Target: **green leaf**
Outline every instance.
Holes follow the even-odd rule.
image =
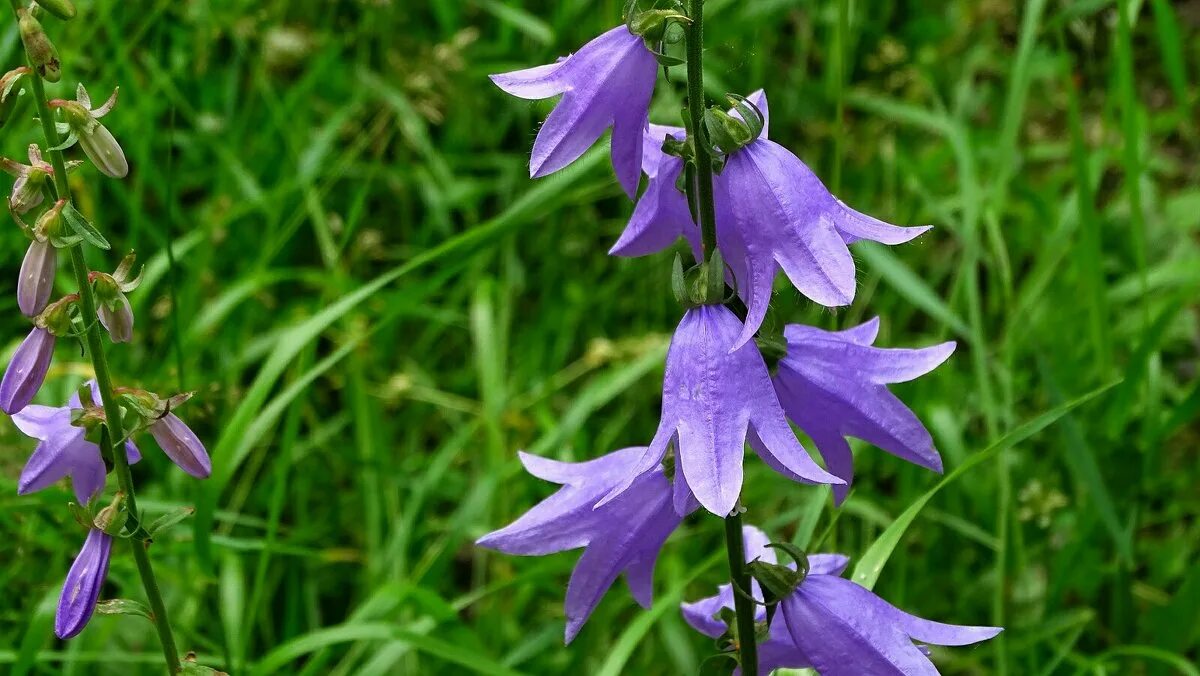
[[[1116,385],[1120,381],[1115,381],[1092,391],[1078,398],[1052,409],[1017,427],[982,451],[969,458],[911,505],[887,527],[860,559],[853,572],[852,579],[868,589],[873,588],[883,568],[908,528],[926,505],[939,491],[974,468],[998,455],[1002,451],[1008,449],[1040,432],[1076,408],[1096,398]]]
[[[63,209],[62,214],[68,225],[86,241],[100,249],[107,250],[112,247],[104,237],[75,207],[73,203],[68,202]]]
[[[148,531],[151,538],[155,538],[161,533],[176,525],[195,514],[195,508],[190,506],[184,506],[176,509],[160,517],[150,524]]]
[[[96,608],[96,612],[102,615],[129,615],[142,617],[152,622],[153,616],[149,608],[140,602],[128,599],[109,599],[97,603]]]

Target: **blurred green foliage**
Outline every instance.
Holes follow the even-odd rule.
[[[136,248],[148,265],[133,345],[112,350],[122,383],[199,393],[183,412],[213,450],[216,475],[199,485],[152,451],[133,471],[151,513],[196,504],[196,528],[176,527],[152,547],[180,642],[207,663],[238,674],[693,673],[712,645],[683,625],[676,603],[707,594],[722,577],[720,524],[697,515],[668,543],[658,568],[658,604],[645,612],[616,584],[573,646],[562,647],[562,597],[575,554],[529,560],[475,550],[472,539],[510,520],[552,489],[518,470],[517,448],[578,460],[646,441],[656,425],[662,352],[679,313],[669,291],[671,252],[638,261],[605,257],[630,211],[601,152],[552,179],[527,180],[527,149],[549,104],[513,101],[488,84],[486,74],[548,62],[618,22],[620,0],[82,2],[75,22],[45,21],[65,61],[59,97],[83,80],[96,98],[121,85],[121,102],[106,122],[125,146],[133,173],[118,184],[87,168],[72,177],[82,208],[118,247]],[[861,289],[852,308],[820,311],[782,285],[771,321],[841,326],[882,315],[881,346],[917,346],[954,338],[960,349],[945,367],[898,390],[929,425],[950,470],[1035,415],[1116,379],[1119,386],[971,470],[936,494],[902,538],[875,589],[897,605],[934,619],[1009,627],[991,644],[936,653],[944,674],[1197,673],[1200,590],[1198,308],[1200,289],[1199,3],[1194,0],[945,0],[709,0],[708,93],[769,91],[773,137],[793,149],[851,205],[896,223],[939,226],[913,244],[892,249],[856,244]],[[65,487],[18,499],[15,481],[33,442],[0,424],[0,671],[13,674],[157,674],[159,654],[149,623],[98,616],[80,638],[61,645],[49,630],[59,584],[82,538],[65,507]],[[938,482],[936,476],[859,444],[857,492],[836,512],[822,491],[792,484],[749,461],[746,517],[782,537],[859,557],[893,519]],[[24,238],[11,226],[0,239],[6,273],[0,280],[6,356],[26,332],[13,298]],[[57,403],[88,373],[80,351],[64,341],[40,402]],[[28,109],[0,135],[0,151],[19,158],[36,133]],[[105,596],[142,598],[131,559],[117,555]],[[654,120],[672,123],[683,92],[676,74],[660,88]],[[0,67],[17,64],[15,22],[0,19]],[[92,263],[111,270],[117,253]]]

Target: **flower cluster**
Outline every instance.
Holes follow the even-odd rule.
[[[879,319],[838,332],[790,323],[780,337],[765,335],[764,322],[780,270],[800,293],[824,307],[846,306],[855,298],[855,264],[848,247],[862,238],[895,246],[929,231],[929,226],[899,227],[858,212],[839,200],[795,154],[768,136],[769,114],[765,92],[728,96],[728,107],[697,110],[702,45],[687,44],[690,122],[685,128],[649,124],[649,105],[660,65],[679,63],[663,51],[682,35],[698,41],[703,2],[691,1],[689,10],[642,10],[636,0],[628,0],[625,25],[611,29],[557,63],[491,76],[503,91],[528,100],[562,96],[537,135],[530,162],[531,177],[542,176],[569,165],[611,127],[611,159],[619,184],[636,203],[626,228],[609,253],[642,257],[687,240],[697,264],[686,271],[678,257],[671,286],[685,310],[667,351],[659,426],[645,447],[627,448],[587,462],[569,463],[520,454],[528,472],[563,487],[508,526],[480,538],[477,544],[511,554],[537,555],[584,547],[566,594],[567,642],[574,638],[604,593],[623,572],[635,599],[645,607],[650,601],[654,563],[669,534],[699,507],[725,520],[736,534],[740,518],[746,445],[773,470],[801,484],[830,484],[836,505],[846,500],[853,477],[850,435],[938,473],[943,467],[928,430],[887,387],[930,372],[953,353],[954,342],[918,349],[875,348]],[[1000,629],[936,624],[901,612],[856,583],[838,577],[848,559],[835,555],[796,556],[798,565],[780,567],[762,532],[748,527],[743,542],[748,564],[741,591],[727,584],[718,596],[684,606],[684,616],[697,630],[717,638],[735,630],[722,608],[753,615],[764,634],[758,673],[781,667],[810,667],[825,675],[876,673],[929,674],[937,671],[914,641],[960,646],[993,637]],[[811,438],[825,465],[819,465],[802,445],[791,424]],[[759,612],[747,611],[734,592],[755,597]],[[760,345],[771,346],[771,368]]]
[[[44,145],[29,144],[27,163],[0,157],[0,168],[15,178],[6,200],[12,219],[31,241],[20,270],[17,286],[17,306],[33,327],[14,352],[0,383],[0,409],[9,414],[18,429],[37,442],[19,477],[18,493],[22,495],[49,488],[68,478],[76,501],[71,508],[86,533],[84,544],[67,575],[56,614],[55,633],[65,639],[79,634],[93,615],[106,578],[114,540],[130,540],[136,557],[143,557],[152,534],[141,522],[127,467],[143,458],[133,437],[149,431],[168,458],[193,477],[204,478],[211,474],[211,461],[201,440],[174,412],[190,397],[189,393],[165,398],[140,389],[113,385],[100,326],[115,344],[133,339],[134,314],[127,294],[136,289],[141,277],[134,274],[134,258],[131,252],[112,273],[87,270],[81,247],[86,243],[108,250],[108,241],[73,204],[66,174],[84,163],[64,160],[63,151],[78,143],[91,165],[108,177],[123,178],[130,172],[124,153],[112,133],[99,120],[116,106],[116,90],[104,105],[94,108],[86,90],[80,83],[75,101],[45,100],[43,82],[59,82],[62,63],[35,13],[68,21],[76,12],[71,0],[43,0],[27,8],[13,2],[28,63],[0,76],[0,127],[10,122],[20,96],[33,97],[46,136]],[[49,374],[55,347],[62,338],[82,341],[97,376],[72,394],[65,407],[33,404]],[[83,287],[53,300],[60,250],[69,254],[75,277]],[[180,669],[175,646],[164,640],[164,654],[173,673]],[[101,504],[109,473],[116,473],[118,488],[113,498]],[[162,635],[170,632],[165,617],[154,617]],[[150,565],[148,559],[138,561],[141,573]],[[159,594],[157,587],[147,584],[147,594]]]

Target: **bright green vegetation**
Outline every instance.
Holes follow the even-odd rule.
[[[108,121],[134,167],[128,181],[77,181],[79,206],[120,246],[135,247],[147,263],[147,280],[135,295],[135,346],[112,351],[118,382],[199,392],[183,413],[210,446],[216,471],[203,485],[183,475],[145,439],[146,459],[134,468],[141,504],[153,515],[193,503],[199,513],[151,549],[181,646],[236,674],[691,673],[712,647],[683,624],[676,603],[708,594],[724,573],[721,524],[694,516],[663,550],[654,609],[641,611],[618,583],[573,646],[562,648],[562,597],[575,554],[525,560],[479,551],[470,543],[552,490],[519,470],[516,449],[580,459],[648,440],[656,424],[662,353],[679,314],[669,291],[671,253],[633,262],[604,256],[631,211],[600,152],[553,178],[529,182],[524,165],[537,122],[550,106],[510,100],[487,82],[486,73],[549,62],[617,22],[619,0],[412,2],[405,0],[123,3],[83,1],[74,23],[46,22],[69,68],[101,100],[118,83],[122,101]],[[901,3],[840,0],[709,0],[708,94],[768,88],[773,138],[796,150],[849,204],[896,223],[939,226],[913,244],[892,249],[857,243],[861,286],[854,306],[832,314],[782,287],[769,326],[797,320],[834,328],[882,314],[881,346],[915,346],[955,338],[960,351],[932,375],[897,389],[930,426],[953,479],[872,548],[884,531],[940,479],[862,444],[855,495],[836,513],[823,490],[792,484],[749,460],[745,518],[800,544],[872,559],[859,571],[889,601],[927,617],[1010,628],[990,644],[940,653],[945,674],[1194,674],[1200,634],[1200,470],[1196,469],[1200,271],[1200,18],[1193,3],[1164,0]],[[15,480],[33,444],[4,421],[0,434],[0,672],[14,674],[157,674],[161,657],[149,622],[101,617],[67,645],[52,641],[53,600],[83,535],[70,520],[65,486],[18,499]],[[25,240],[14,225],[4,229],[0,300],[6,355],[25,334],[13,293]],[[87,371],[81,353],[63,340],[40,403],[63,401]],[[116,554],[105,596],[141,597],[131,556]],[[0,136],[2,153],[18,158],[37,131],[28,110]],[[16,65],[16,28],[0,22],[0,67]],[[1119,384],[1068,411],[1067,403],[1117,380]]]

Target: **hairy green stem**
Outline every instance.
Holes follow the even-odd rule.
[[[141,527],[128,459],[124,451],[121,411],[114,393],[114,387],[97,318],[97,306],[88,276],[89,272],[81,242],[69,248],[72,267],[79,289],[80,302],[86,327],[85,336],[86,350],[91,361],[105,416],[107,433],[101,437],[102,453],[112,460],[119,487],[123,494],[135,529]],[[129,542],[152,613],[152,620],[158,633],[169,674],[180,672],[180,661],[163,599],[144,542],[130,537]],[[49,150],[59,145],[59,136],[55,127],[42,80],[34,68],[30,77],[34,99],[54,173],[54,188],[58,199],[71,200],[66,166],[62,150]]]
[[[703,121],[706,106],[703,85],[703,0],[690,0],[689,13],[690,23],[687,30],[686,43],[687,105],[691,122],[696,173],[695,187],[698,207],[699,224],[702,234],[703,257],[706,262],[717,248],[716,225],[713,189],[712,157]]]
[[[742,522],[739,505],[725,520],[725,533],[731,580],[735,587],[734,597],[737,627],[738,645],[742,673],[748,676],[756,676],[758,672],[757,650],[755,628],[755,608],[753,602],[742,594],[737,592],[738,588],[749,594],[751,587],[751,581],[745,562],[745,557]]]

